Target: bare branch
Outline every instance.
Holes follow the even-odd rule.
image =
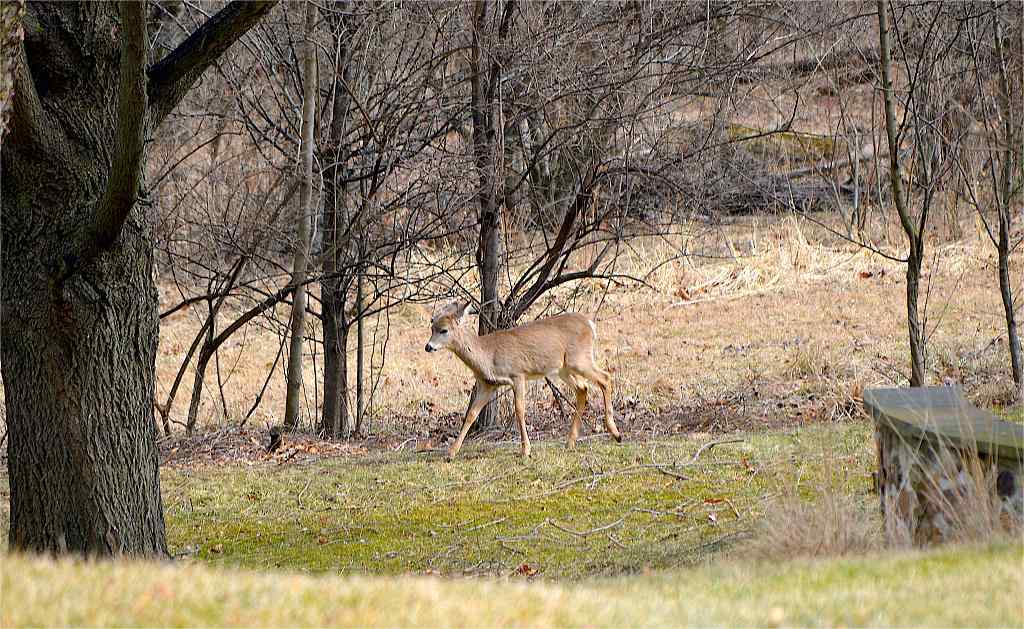
[[[152,124],[155,129],[173,109],[207,68],[219,58],[230,46],[247,32],[276,4],[276,0],[258,0],[250,2],[235,0],[211,18],[179,46],[149,70],[149,94]]]

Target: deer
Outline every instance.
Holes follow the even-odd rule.
[[[501,387],[511,387],[514,395],[515,413],[521,440],[521,454],[525,458],[531,455],[531,446],[526,426],[526,384],[528,380],[558,376],[575,391],[576,406],[569,431],[567,449],[574,450],[587,400],[588,385],[592,383],[602,391],[604,406],[604,424],[608,432],[620,444],[623,439],[614,421],[611,393],[612,383],[610,374],[597,366],[595,359],[596,325],[590,318],[574,312],[542,319],[510,329],[479,336],[467,323],[470,314],[477,314],[469,301],[457,301],[440,308],[431,319],[431,336],[425,347],[427,353],[448,349],[474,374],[476,385],[460,433],[448,452],[447,459],[452,461],[460,450],[468,433],[481,411]],[[595,417],[594,424],[595,433],[600,428]]]

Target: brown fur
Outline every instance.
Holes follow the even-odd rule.
[[[514,392],[517,423],[521,437],[523,456],[530,456],[530,445],[525,423],[525,389],[527,380],[559,376],[576,391],[576,408],[570,429],[567,446],[573,448],[578,435],[581,419],[587,400],[587,383],[591,382],[601,389],[605,406],[604,423],[608,431],[619,442],[621,436],[615,424],[611,402],[611,376],[596,365],[594,352],[596,327],[591,320],[581,314],[564,314],[540,320],[511,329],[479,336],[466,324],[470,307],[469,303],[452,303],[441,310],[431,321],[431,337],[426,347],[427,351],[450,350],[473,372],[477,385],[459,436],[449,451],[448,458],[453,458],[461,448],[466,435],[482,409],[493,397],[500,386],[511,386]]]

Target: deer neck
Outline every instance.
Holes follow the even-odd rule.
[[[453,340],[450,349],[468,368],[472,370],[478,379],[489,381],[493,379],[491,372],[493,367],[489,354],[483,346],[478,335],[468,330],[462,330]]]

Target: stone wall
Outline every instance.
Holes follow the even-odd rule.
[[[922,545],[952,540],[990,530],[1018,530],[1024,517],[1024,464],[1019,460],[996,459],[940,443],[939,439],[925,439],[905,436],[883,420],[875,422],[875,433],[879,464],[879,491],[887,538],[891,543]]]

